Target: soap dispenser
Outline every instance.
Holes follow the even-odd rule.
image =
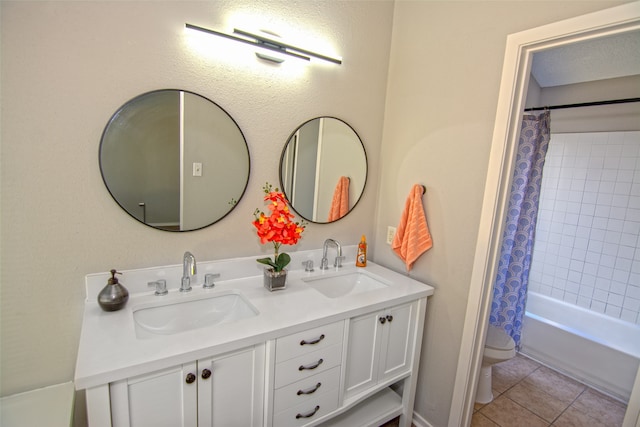
[[[124,307],[128,300],[129,294],[126,288],[120,284],[118,280],[115,276],[117,274],[122,274],[113,269],[110,272],[112,276],[108,281],[107,285],[105,286],[99,294],[97,299],[100,306],[104,311],[117,311]]]
[[[367,263],[367,246],[366,239],[365,235],[362,235],[360,243],[358,245],[356,259],[356,267],[366,267]]]

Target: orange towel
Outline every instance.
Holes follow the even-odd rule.
[[[341,176],[335,189],[328,218],[328,223],[339,219],[349,212],[349,177]]]
[[[432,247],[432,239],[428,227],[422,203],[422,197],[424,193],[424,187],[416,183],[413,187],[406,201],[404,209],[392,244],[392,248],[405,263],[408,271],[412,269],[414,263],[421,255]]]

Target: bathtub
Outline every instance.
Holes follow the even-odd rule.
[[[626,403],[629,399],[640,361],[640,325],[636,325],[532,292],[528,292],[526,312],[523,322],[520,352],[529,357]]]

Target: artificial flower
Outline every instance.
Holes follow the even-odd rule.
[[[290,211],[287,200],[282,192],[267,183],[263,188],[265,193],[264,201],[268,202],[267,207],[270,212],[268,216],[259,209],[255,209],[253,223],[262,244],[270,242],[273,243],[275,253],[273,259],[269,258],[261,258],[256,261],[271,267],[277,272],[282,271],[290,261],[290,256],[285,253],[279,253],[281,245],[295,245],[301,237],[306,225],[302,222],[294,222],[294,216]]]

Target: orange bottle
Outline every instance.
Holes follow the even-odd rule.
[[[359,267],[365,267],[367,263],[367,245],[365,235],[362,235],[360,243],[358,245],[356,260],[356,266]]]

